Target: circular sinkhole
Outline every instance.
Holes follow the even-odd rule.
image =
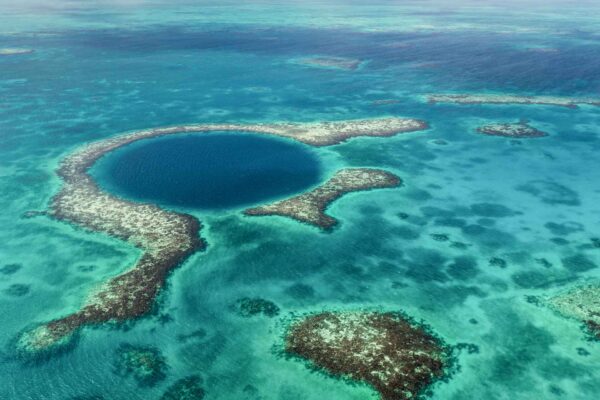
[[[141,202],[150,202],[163,205],[203,209],[220,209],[241,207],[295,194],[320,182],[321,174],[321,164],[315,152],[306,145],[286,139],[256,134],[224,132],[213,133],[178,134],[134,142],[105,155],[89,172],[103,189],[118,196]]]

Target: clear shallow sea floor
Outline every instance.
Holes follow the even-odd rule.
[[[372,390],[311,372],[301,363],[280,356],[282,334],[288,314],[333,309],[401,310],[425,322],[449,344],[474,343],[479,352],[458,354],[459,371],[433,388],[433,399],[596,399],[600,394],[600,344],[588,341],[577,323],[527,301],[528,297],[550,295],[574,284],[600,278],[600,251],[591,240],[599,236],[600,202],[599,180],[600,108],[588,107],[429,105],[420,98],[425,93],[472,92],[598,96],[600,92],[600,46],[593,4],[555,6],[523,5],[519,13],[506,7],[452,7],[425,5],[307,3],[289,8],[267,3],[252,6],[233,3],[205,6],[178,4],[129,7],[94,3],[86,7],[59,2],[56,9],[12,9],[0,18],[0,47],[34,48],[35,53],[0,57],[0,266],[19,264],[0,276],[0,399],[65,399],[94,395],[116,400],[157,398],[175,380],[193,374],[202,376],[207,399],[376,399]],[[156,314],[124,327],[87,328],[69,351],[46,360],[17,360],[10,345],[21,330],[77,309],[90,289],[131,265],[139,254],[123,242],[43,217],[21,218],[27,210],[43,210],[61,185],[54,173],[60,159],[84,143],[137,129],[183,123],[313,121],[391,116],[423,118],[431,124],[430,130],[387,138],[358,138],[334,147],[315,149],[326,177],[346,166],[385,168],[403,178],[403,188],[352,194],[333,204],[329,212],[342,222],[332,234],[279,217],[243,217],[238,210],[191,211],[206,225],[202,232],[210,246],[172,273]],[[133,378],[115,374],[116,349],[123,343],[157,346],[170,365],[165,379],[149,387],[139,387]],[[483,123],[517,121],[523,117],[550,137],[517,141],[473,133]],[[273,301],[282,309],[279,317],[242,318],[231,309],[237,298],[258,296]],[[358,58],[366,62],[356,71],[312,68],[292,62],[299,57],[316,55]],[[377,105],[373,101],[391,99],[396,103]],[[505,268],[489,260],[495,257],[505,261]]]

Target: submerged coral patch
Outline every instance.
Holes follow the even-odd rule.
[[[553,235],[562,236],[566,236],[573,233],[583,231],[583,225],[577,222],[567,221],[568,222],[561,223],[549,222],[544,225]]]
[[[202,386],[202,380],[199,376],[193,375],[188,377],[180,379],[170,386],[160,398],[160,400],[200,400],[204,398],[205,392]]]
[[[503,258],[497,257],[493,257],[489,259],[489,265],[493,267],[506,268],[507,266],[507,262]]]
[[[578,193],[565,186],[555,182],[540,180],[533,180],[521,185],[517,186],[517,190],[530,194],[540,199],[542,202],[550,204],[559,204],[573,206],[578,206],[580,203]]]
[[[6,275],[11,275],[19,271],[22,267],[22,265],[17,263],[13,263],[11,264],[6,264],[2,267],[0,269],[0,273]]]
[[[588,271],[597,267],[595,263],[583,254],[578,254],[566,257],[561,259],[562,265],[567,269],[575,273]]]
[[[260,298],[249,298],[245,297],[240,299],[236,303],[236,308],[239,314],[244,317],[250,317],[258,315],[263,315],[269,317],[273,317],[278,315],[280,310],[278,306],[274,303],[268,300]]]
[[[140,386],[152,386],[166,377],[167,365],[165,359],[157,348],[142,346],[136,346],[128,344],[123,344],[117,349],[115,367],[115,372],[121,376],[132,376]]]
[[[307,360],[315,367],[326,371],[334,376],[345,377],[368,384],[378,391],[384,400],[395,400],[412,399],[421,394],[430,384],[444,376],[449,365],[449,354],[442,342],[422,327],[396,313],[358,312],[326,312],[308,316],[293,323],[290,327],[285,340],[285,350],[287,354]]]
[[[2,292],[9,296],[16,297],[20,297],[24,296],[28,294],[30,290],[30,285],[24,284],[12,284],[2,291]]]
[[[298,64],[314,67],[325,68],[329,68],[352,71],[357,69],[361,65],[362,61],[358,59],[348,58],[342,57],[320,56],[316,56],[314,57],[307,57],[293,60]]]
[[[469,279],[474,278],[478,275],[479,271],[476,259],[470,256],[460,256],[455,258],[453,263],[449,266],[447,271],[449,275],[459,280],[465,280]]]
[[[498,218],[514,216],[520,213],[516,212],[501,204],[489,203],[477,203],[471,205],[470,208],[471,212],[476,215],[491,218]]]

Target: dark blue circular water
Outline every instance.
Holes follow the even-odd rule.
[[[321,173],[321,165],[315,153],[307,146],[284,139],[252,134],[230,133],[211,133],[170,136],[136,142],[106,155],[91,172],[101,187],[110,192],[131,199],[169,205],[207,209],[220,209],[252,204],[278,197],[294,194],[319,182]]]

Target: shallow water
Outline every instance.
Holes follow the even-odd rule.
[[[590,239],[599,237],[600,193],[594,182],[599,182],[600,108],[590,107],[429,105],[420,98],[424,93],[483,92],[597,97],[600,92],[600,52],[597,3],[500,5],[378,2],[297,2],[293,5],[231,1],[218,3],[162,2],[138,4],[91,2],[79,6],[67,1],[41,7],[0,4],[8,12],[0,14],[0,47],[34,48],[34,53],[0,58],[0,269],[0,293],[0,399],[62,399],[96,395],[108,399],[157,399],[175,380],[194,374],[202,376],[207,399],[376,399],[372,390],[312,372],[301,363],[281,357],[281,340],[288,314],[337,308],[399,310],[424,321],[447,343],[475,343],[479,352],[458,354],[459,371],[433,388],[433,399],[596,399],[600,393],[599,343],[588,341],[579,324],[527,301],[528,296],[552,294],[573,284],[600,278],[600,254]],[[190,209],[203,223],[208,250],[191,258],[171,275],[155,314],[123,327],[86,328],[70,349],[49,359],[26,361],[14,357],[13,340],[23,329],[77,310],[88,291],[131,265],[140,253],[123,242],[45,217],[21,218],[24,211],[44,210],[61,185],[54,172],[62,158],[83,144],[133,130],[186,123],[304,121],[336,120],[401,115],[428,120],[431,129],[389,138],[359,138],[328,148],[309,149],[320,161],[323,179],[345,166],[385,168],[401,176],[403,188],[352,194],[333,204],[328,211],[342,222],[331,234],[279,217],[245,218],[238,210]],[[122,343],[159,348],[169,366],[164,380],[140,388],[132,377],[114,373]],[[523,118],[550,135],[545,138],[518,141],[475,134],[477,126],[498,122],[515,122]],[[237,298],[262,296],[281,307],[280,318],[242,318],[232,310]],[[294,59],[316,55],[365,59],[365,63],[355,72],[298,65]],[[373,101],[396,99],[394,103],[378,105]]]

